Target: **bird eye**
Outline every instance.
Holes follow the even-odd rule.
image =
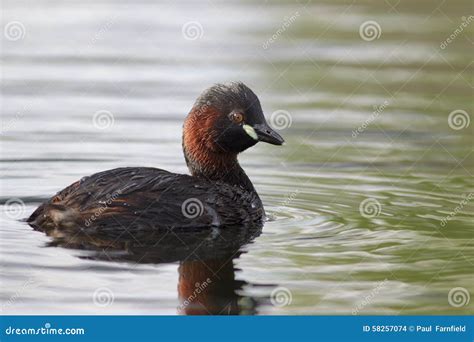
[[[243,122],[244,121],[244,117],[243,114],[239,113],[231,113],[230,115],[230,119],[235,123],[239,124]]]

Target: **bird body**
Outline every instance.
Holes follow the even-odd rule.
[[[183,152],[191,175],[177,174],[156,168],[142,167],[127,167],[103,171],[81,179],[62,190],[35,210],[27,221],[35,228],[44,231],[68,229],[94,233],[119,234],[135,230],[178,229],[188,229],[213,226],[257,225],[263,222],[265,215],[262,203],[252,183],[238,162],[237,155],[260,141],[281,145],[283,140],[266,122],[257,96],[246,86],[238,81],[225,85],[219,84],[207,89],[197,100],[186,119],[183,129]]]

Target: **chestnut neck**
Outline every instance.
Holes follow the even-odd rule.
[[[238,186],[250,192],[255,192],[253,185],[243,169],[241,167],[237,159],[237,153],[227,152],[215,144],[214,137],[208,132],[213,132],[213,126],[216,116],[219,115],[216,109],[208,107],[204,110],[200,107],[197,109],[193,109],[185,121],[183,132],[183,150],[187,166],[192,176],[214,181],[219,181],[227,183],[231,185]]]
[[[239,164],[236,156],[228,155],[220,155],[203,151],[204,155],[198,157],[192,153],[191,154],[185,145],[183,149],[187,166],[192,176],[213,181],[219,181],[227,183],[231,185],[239,186],[250,192],[255,192],[253,185],[243,169]]]

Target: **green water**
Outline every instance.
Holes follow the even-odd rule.
[[[278,266],[277,277],[298,279],[287,282],[288,288],[297,288],[293,307],[287,307],[285,313],[348,313],[349,302],[353,313],[428,314],[456,314],[472,312],[472,303],[457,308],[448,304],[448,293],[454,287],[464,287],[464,293],[473,291],[473,185],[473,124],[467,125],[473,113],[472,27],[468,2],[445,3],[437,8],[433,3],[401,1],[391,11],[383,1],[328,7],[328,18],[320,20],[316,8],[309,8],[295,23],[295,28],[277,48],[295,50],[295,55],[274,62],[268,69],[269,78],[279,79],[273,87],[289,96],[274,101],[273,107],[283,108],[292,114],[293,124],[287,132],[289,142],[287,150],[277,154],[272,162],[284,159],[278,175],[286,180],[275,189],[275,183],[269,182],[266,186],[276,207],[275,215],[280,219],[270,225],[281,234],[266,237],[274,246],[271,251],[259,250],[258,260]],[[380,25],[380,38],[363,42],[356,29],[364,20],[374,20]],[[439,45],[464,21],[468,24],[463,33],[443,49]],[[373,199],[370,215],[362,216],[359,207],[365,199]],[[289,195],[282,207],[278,206],[281,191]],[[465,110],[453,114],[460,122],[447,119],[454,110]]]

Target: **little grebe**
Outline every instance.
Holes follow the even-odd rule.
[[[62,190],[35,210],[27,221],[35,228],[42,230],[78,229],[93,232],[105,232],[134,227],[154,229],[162,227],[177,228],[212,226],[225,226],[261,223],[264,217],[264,210],[260,199],[247,175],[238,163],[237,155],[260,141],[281,146],[285,140],[266,123],[259,100],[252,90],[239,81],[226,84],[218,84],[204,91],[199,97],[185,120],[183,130],[183,148],[185,159],[191,175],[177,174],[156,168],[142,167],[128,167],[109,170],[85,177]]]

